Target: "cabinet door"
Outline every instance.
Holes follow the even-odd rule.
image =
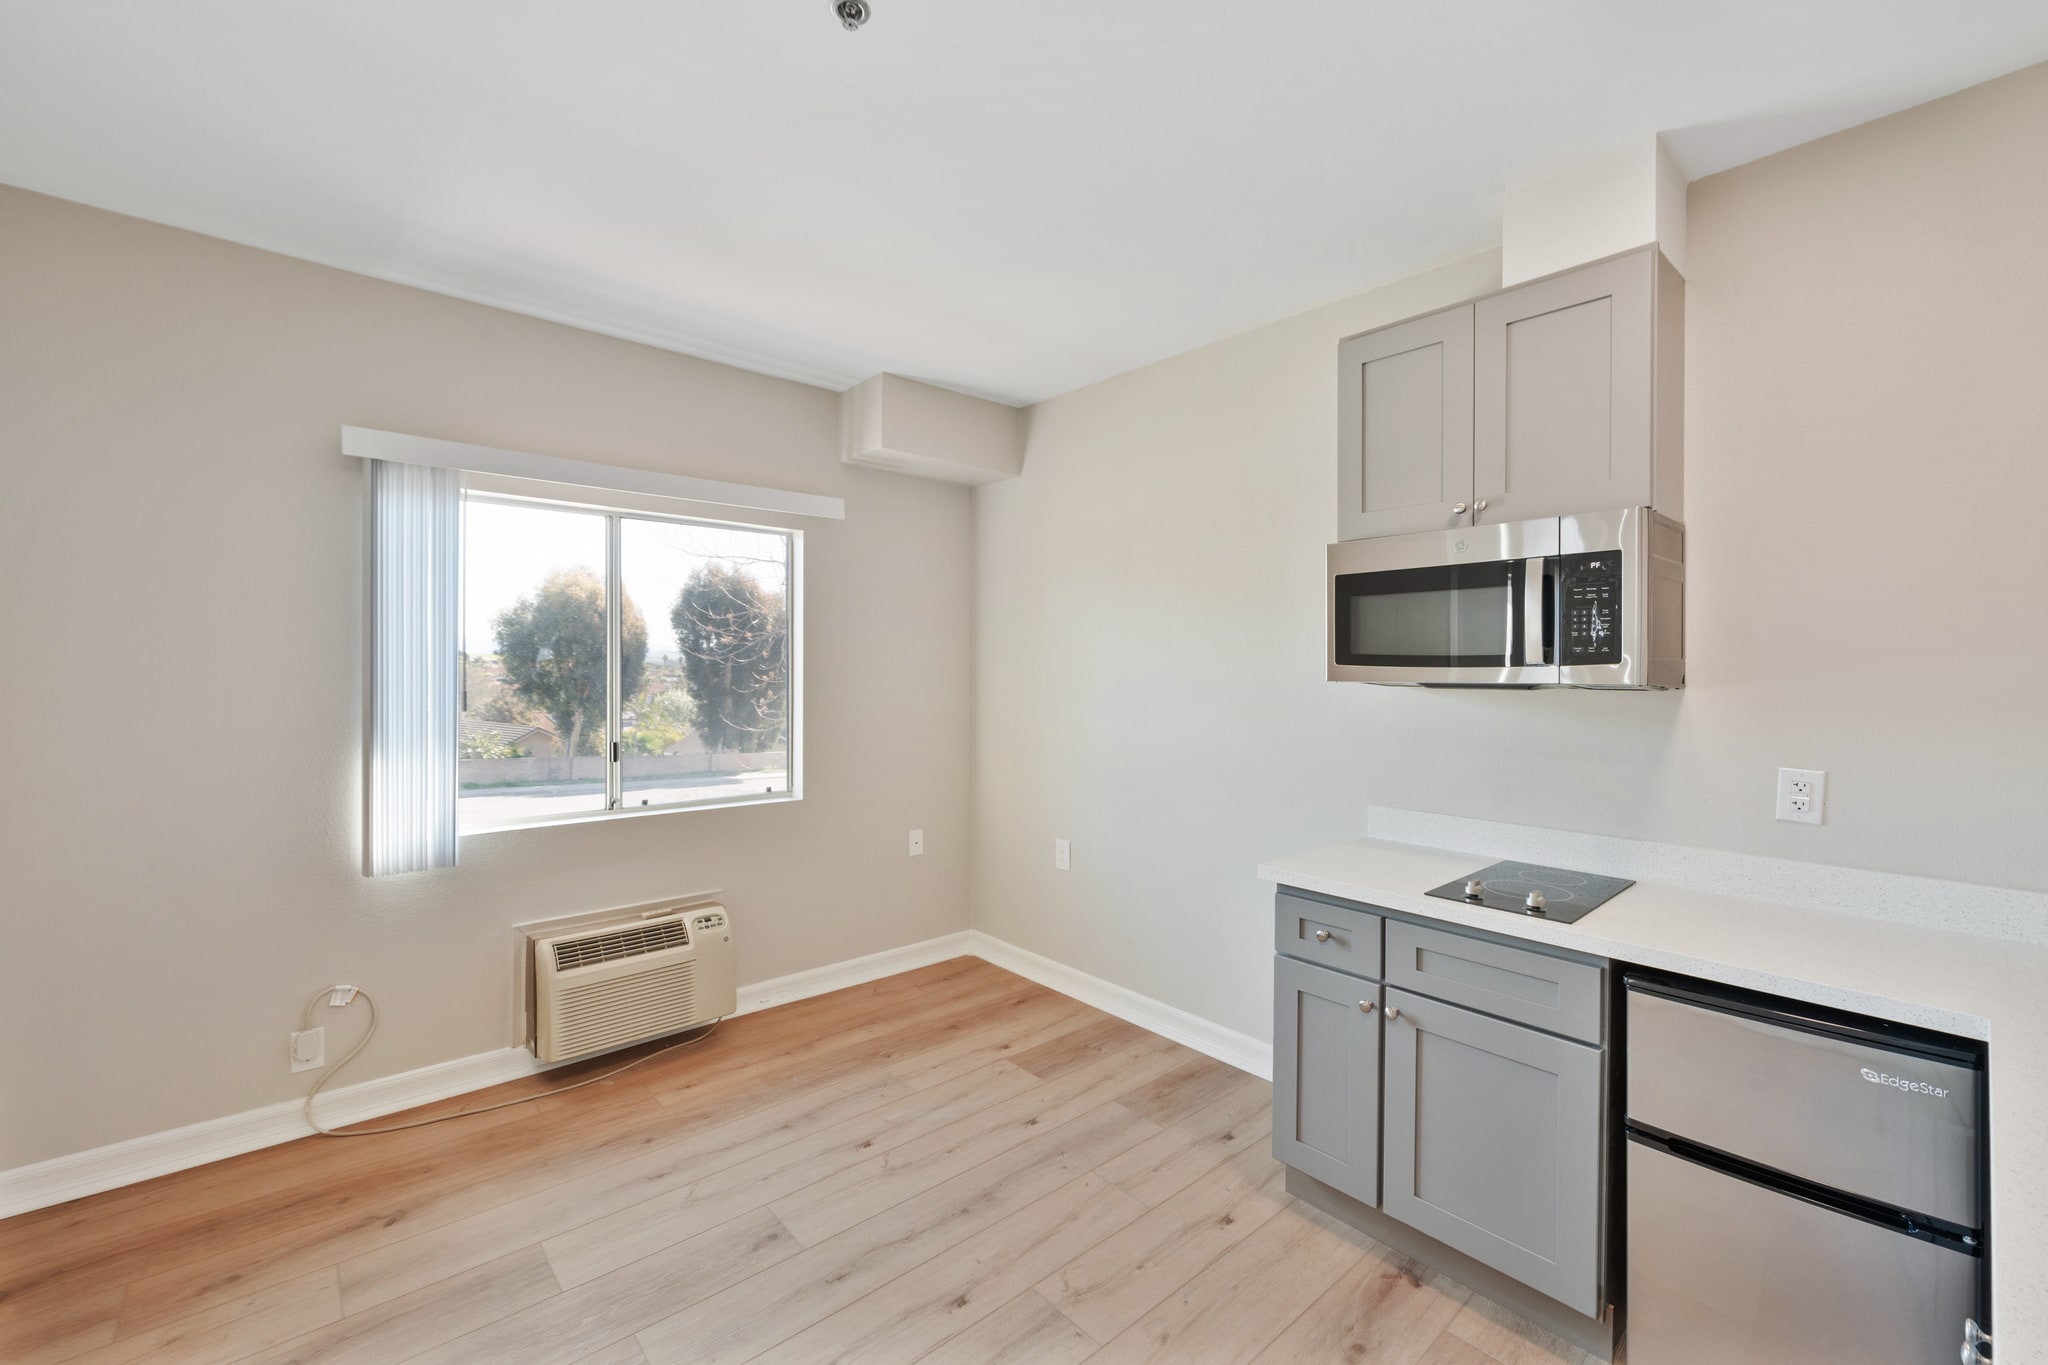
[[[1474,495],[1486,504],[1479,521],[1501,522],[1651,504],[1653,496],[1653,316],[1657,252],[1652,248],[1481,299],[1475,306]]]
[[[1389,988],[1386,997],[1384,1212],[1588,1316],[1601,1312],[1602,1140],[1602,1050]]]
[[[1379,1157],[1380,1029],[1379,984],[1290,958],[1276,957],[1273,1116],[1272,1139],[1274,1158],[1372,1206],[1379,1202],[1378,1177]]]
[[[1443,529],[1470,524],[1469,514],[1452,510],[1459,504],[1471,505],[1473,483],[1473,309],[1469,305],[1422,317],[1343,341],[1339,346],[1340,424],[1340,540]]]

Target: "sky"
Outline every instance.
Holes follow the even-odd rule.
[[[602,579],[605,566],[605,518],[600,514],[541,506],[467,499],[464,506],[463,650],[473,655],[496,652],[493,622],[498,614],[535,590],[549,573],[561,568],[586,567]],[[668,617],[685,580],[701,563],[715,559],[738,563],[765,584],[780,588],[786,577],[786,540],[778,534],[627,517],[621,529],[622,580],[625,593],[647,620],[650,661],[673,662],[679,647]]]

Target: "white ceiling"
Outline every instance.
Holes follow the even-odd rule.
[[[382,277],[840,389],[882,369],[1013,402],[1039,399],[1318,304],[1497,238],[1500,190],[1513,175],[1645,132],[1665,131],[1689,174],[1709,172],[2048,57],[2048,5],[2038,0],[1687,0],[1474,0],[1434,4],[1355,0],[880,0],[866,29],[842,32],[827,0],[164,0],[8,0],[0,6],[0,181]]]

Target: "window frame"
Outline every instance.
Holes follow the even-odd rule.
[[[592,514],[605,518],[605,546],[607,711],[604,746],[606,772],[604,809],[482,820],[466,817],[462,810],[461,757],[455,758],[457,839],[516,830],[752,806],[792,803],[802,801],[802,670],[804,532],[799,528],[651,510],[607,503],[473,487],[466,480],[460,494],[463,530],[457,556],[466,594],[468,561],[467,508],[472,501]],[[622,679],[623,521],[638,520],[774,535],[786,540],[787,653],[786,782],[784,791],[736,795],[716,800],[672,802],[657,806],[623,807],[623,714],[627,700],[619,694]],[[466,677],[466,636],[459,632],[458,669]]]

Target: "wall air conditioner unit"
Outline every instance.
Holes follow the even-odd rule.
[[[609,926],[582,929],[533,940],[537,1024],[533,1049],[540,1062],[563,1061],[686,1030],[736,1012],[737,1001],[734,956],[729,919],[722,905],[700,905]]]

